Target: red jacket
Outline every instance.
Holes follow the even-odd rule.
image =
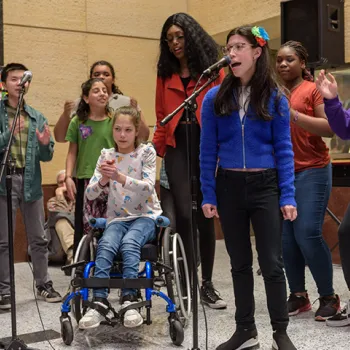
[[[185,99],[192,94],[196,83],[192,78],[190,81],[185,92],[183,84],[178,74],[173,74],[171,77],[164,80],[160,77],[157,78],[156,93],[156,114],[157,120],[155,133],[153,137],[153,142],[155,146],[157,153],[160,157],[164,157],[167,145],[174,147],[176,147],[174,132],[183,113],[183,110],[179,111],[170,122],[167,123],[164,127],[160,126],[160,121],[169,114],[175,110],[178,106],[182,104]],[[200,113],[203,99],[206,93],[215,86],[221,84],[225,76],[224,70],[222,69],[219,77],[202,91],[196,99],[198,107],[196,111],[196,116],[200,125],[201,122]],[[197,89],[203,85],[207,80],[202,79]]]

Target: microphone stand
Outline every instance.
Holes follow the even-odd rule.
[[[197,105],[195,100],[199,93],[215,80],[218,78],[219,74],[214,74],[208,79],[206,83],[197,90],[196,90],[179,106],[171,113],[163,119],[160,123],[161,126],[165,126],[177,113],[183,109],[185,109],[187,125],[186,126],[187,152],[188,173],[190,182],[191,192],[191,203],[192,207],[191,214],[191,224],[192,246],[193,257],[192,262],[193,270],[192,274],[193,292],[192,302],[193,318],[193,346],[190,350],[200,350],[198,343],[198,296],[197,289],[199,288],[197,272],[197,254],[198,250],[197,229],[196,217],[198,209],[197,202],[197,196],[198,180],[196,174],[195,158],[196,156],[195,148],[193,144],[193,139],[196,116],[195,112],[197,108]]]
[[[23,84],[20,94],[16,112],[12,126],[9,140],[5,150],[0,169],[0,182],[3,176],[5,168],[7,169],[6,182],[7,201],[8,223],[8,237],[9,259],[10,282],[11,315],[11,324],[12,334],[11,341],[7,347],[5,346],[5,350],[33,350],[26,345],[22,340],[17,337],[16,311],[15,288],[15,280],[14,257],[13,223],[12,212],[12,176],[14,172],[15,164],[14,160],[9,159],[10,149],[12,144],[15,128],[20,114],[20,110],[23,100],[25,89]]]

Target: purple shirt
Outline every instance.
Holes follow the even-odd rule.
[[[350,139],[350,109],[348,110],[343,109],[343,107],[337,95],[337,97],[333,99],[324,99],[325,108],[325,112],[327,116],[329,124],[332,130],[343,140]]]

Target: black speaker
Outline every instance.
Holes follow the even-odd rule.
[[[335,67],[344,64],[345,55],[344,48],[344,0],[290,0],[281,2],[281,42],[282,44],[290,40],[300,41],[307,50],[309,55],[308,59],[310,67]]]

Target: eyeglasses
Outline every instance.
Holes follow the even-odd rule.
[[[171,44],[175,39],[178,43],[179,42],[184,40],[184,35],[178,35],[180,36],[175,36],[171,38],[166,38],[165,41],[166,42],[169,44]]]
[[[242,52],[247,46],[253,46],[252,44],[242,43],[237,43],[230,46],[227,46],[222,48],[224,54],[226,55],[230,54],[232,50],[236,53]]]

